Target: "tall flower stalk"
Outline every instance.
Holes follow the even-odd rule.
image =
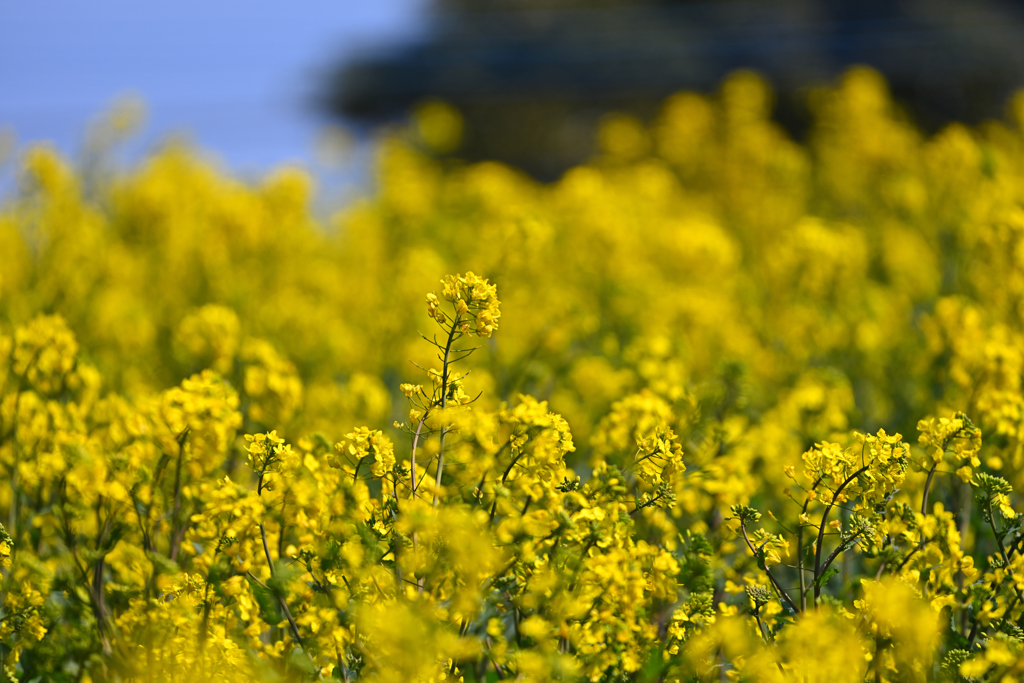
[[[496,331],[500,314],[495,285],[469,271],[463,275],[450,275],[443,278],[441,295],[431,292],[426,297],[428,315],[441,328],[441,342],[436,335],[422,337],[437,349],[442,370],[430,369],[426,371],[433,385],[429,392],[421,385],[403,384],[400,389],[411,400],[410,423],[415,423],[411,457],[411,479],[412,497],[416,497],[420,480],[416,464],[416,454],[425,429],[439,433],[439,444],[432,505],[436,507],[440,499],[444,467],[445,442],[452,424],[445,414],[451,407],[465,405],[473,400],[464,391],[462,383],[467,373],[457,374],[453,371],[454,364],[466,359],[479,347],[458,348],[454,345],[462,339],[474,336],[488,338]],[[440,421],[428,427],[430,417],[439,417]]]

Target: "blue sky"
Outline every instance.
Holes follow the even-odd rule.
[[[144,100],[148,112],[140,144],[153,144],[172,132],[182,132],[233,170],[257,172],[277,163],[311,160],[315,140],[326,122],[308,105],[320,72],[336,60],[398,44],[424,33],[426,0],[267,0],[243,2],[239,0],[87,0],[0,0],[0,128],[14,131],[19,147],[30,141],[49,140],[70,156],[79,151],[87,124],[120,97],[133,96]]]

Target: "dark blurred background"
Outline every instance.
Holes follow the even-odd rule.
[[[664,98],[680,90],[713,91],[730,71],[748,67],[765,76],[776,90],[775,117],[798,139],[808,126],[807,89],[831,83],[852,64],[870,65],[885,75],[896,99],[923,130],[932,131],[953,120],[972,123],[1002,116],[1008,97],[1024,84],[1024,2],[1013,0],[856,0],[645,0],[433,0],[422,37],[396,49],[368,51],[351,60],[337,63],[322,85],[319,98],[323,110],[343,120],[376,123],[397,119],[423,98],[436,97],[457,107],[465,117],[465,138],[458,155],[471,159],[497,158],[549,179],[592,154],[595,125],[610,110],[651,118]]]
[[[776,90],[775,117],[798,139],[807,128],[807,89],[831,83],[852,64],[868,64],[884,74],[908,115],[929,132],[954,119],[971,123],[1002,115],[1008,95],[1024,85],[1024,0],[859,0],[702,0],[309,0],[303,3],[183,0],[173,3],[140,3],[129,0],[42,0],[30,3],[0,2],[0,160],[11,157],[12,130],[20,143],[47,139],[72,156],[88,148],[88,121],[126,93],[145,103],[145,124],[135,141],[136,156],[178,129],[238,173],[256,172],[292,160],[323,170],[317,155],[349,144],[348,177],[365,177],[378,125],[403,121],[415,104],[431,96],[453,104],[464,114],[464,142],[454,154],[470,159],[499,158],[548,179],[592,154],[596,123],[610,110],[652,118],[665,97],[680,90],[714,91],[731,70],[750,67],[765,76]]]

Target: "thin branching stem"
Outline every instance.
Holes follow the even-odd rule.
[[[293,635],[297,643],[303,647],[303,641],[297,627],[297,625],[284,597],[280,595],[275,591],[271,590],[285,615]],[[270,571],[272,577],[276,576],[276,572],[270,551],[264,523],[260,522],[259,526],[263,547]]]
[[[929,471],[924,487],[922,498],[921,515],[927,515],[929,495],[930,488],[938,463],[935,463]]]
[[[447,408],[449,375],[450,369],[450,356],[452,344],[457,338],[456,334],[459,321],[461,316],[457,314],[451,325],[447,341],[445,346],[442,370],[441,399],[442,412]],[[448,429],[442,427],[440,434],[440,440],[436,478],[436,485],[433,498],[433,507],[438,506],[439,496],[443,473],[445,440]]]
[[[777,592],[789,605],[793,610],[795,614],[801,611],[785,590],[777,580],[769,568],[765,565],[765,571],[770,580]],[[745,528],[745,525],[741,523],[741,531],[747,546],[755,557],[759,554],[750,541]]]
[[[190,430],[187,426],[178,437],[177,441],[178,447],[178,456],[176,465],[174,487],[174,498],[172,518],[170,549],[170,559],[175,561],[180,550],[180,545],[183,535],[179,527],[179,521],[181,502],[181,475],[184,457],[184,450]]]
[[[818,580],[822,573],[821,564],[821,557],[824,534],[828,516],[838,497],[843,489],[868,469],[868,465],[864,465],[845,480],[834,493],[831,501],[826,508],[819,526],[819,530],[815,552],[814,585],[813,604],[817,607],[817,602],[820,596],[821,588],[821,582]]]
[[[416,454],[421,433],[424,422],[430,411],[426,411],[421,417],[417,425],[413,440],[411,456],[410,460],[412,497],[416,497],[418,486],[416,471]]]

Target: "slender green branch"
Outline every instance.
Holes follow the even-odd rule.
[[[819,530],[815,552],[814,585],[814,604],[816,607],[821,590],[821,586],[818,580],[821,575],[821,557],[824,534],[828,516],[842,490],[864,472],[868,469],[868,465],[864,465],[845,480],[834,493],[831,501],[826,508],[819,526]]]
[[[415,498],[418,487],[416,471],[416,454],[421,433],[424,422],[430,411],[425,411],[419,421],[414,435],[411,456],[411,479],[412,497]]]
[[[784,589],[779,583],[769,568],[765,565],[765,571],[777,592],[789,605],[793,609],[794,613],[800,613],[801,610],[797,608],[795,603]],[[741,523],[741,531],[746,544],[754,556],[757,557],[757,552],[750,541],[745,529],[745,525]]]
[[[178,450],[178,456],[176,465],[174,487],[174,497],[170,549],[170,559],[175,561],[180,550],[180,545],[183,535],[179,529],[181,501],[181,475],[184,457],[184,449],[191,429],[187,426],[177,438]]]
[[[760,633],[762,638],[766,645],[770,645],[771,643],[767,634],[767,630],[759,616],[759,609],[755,609],[752,613],[755,619]]]
[[[843,544],[841,543],[829,556],[820,570],[823,574],[827,571],[829,567],[843,550]],[[850,538],[851,541],[860,536],[862,532],[860,530]]]
[[[1005,566],[1007,575],[1014,576],[1009,563],[1009,554],[1005,549],[1002,537],[995,528],[993,513],[991,505],[991,499],[986,504],[986,509],[989,525],[992,530]],[[980,619],[976,618],[973,623],[968,638],[969,645],[973,645],[975,639],[981,624]],[[998,583],[994,580],[988,585],[994,596],[998,592],[1002,584],[1002,580]],[[1021,596],[1021,592],[1014,586],[1015,597],[1019,600]],[[1009,614],[1009,608],[1004,614],[1004,620]],[[995,596],[991,599],[995,600]]]
[[[803,525],[798,516],[797,551],[797,563],[800,585],[801,611],[806,610],[806,595],[807,591],[803,564],[804,560],[803,551]],[[801,515],[805,515],[810,501],[809,495],[805,500],[801,509]],[[812,485],[811,490],[815,489],[823,478],[820,475]]]
[[[803,561],[803,526],[798,526],[797,545],[797,566],[800,585],[801,611],[806,610],[806,582],[804,574]]]
[[[922,515],[927,515],[928,502],[930,486],[932,482],[938,463],[935,463],[929,471],[925,484],[922,497],[922,502],[921,511]]]
[[[998,533],[995,526],[994,517],[991,504],[991,500],[989,500],[987,504],[988,520],[990,527],[992,530],[1007,572],[1012,573],[1009,558],[1002,539],[1004,536]]]
[[[297,625],[284,597],[276,592],[272,590],[277,600],[289,623],[293,635],[297,643],[303,647],[303,641],[297,627]],[[259,526],[263,547],[272,577],[276,575],[274,564],[269,547],[264,523],[260,522]]]
[[[513,456],[508,466],[503,473],[503,474],[499,483],[504,484],[515,465],[522,456],[524,451],[520,451],[517,455]],[[493,521],[496,513],[497,503],[497,494],[495,496],[489,516],[489,520]],[[514,433],[509,438],[505,445],[499,450],[496,456],[502,452],[505,447],[511,446]]]
[[[441,399],[441,405],[442,411],[447,408],[448,394],[448,384],[450,368],[450,359],[451,347],[456,338],[458,324],[461,316],[457,314],[451,324],[447,341],[445,346],[442,370]],[[436,478],[436,485],[433,498],[433,507],[438,506],[444,463],[444,452],[447,429],[442,426],[440,440]]]
[[[928,542],[935,539],[922,540],[913,550],[906,555],[896,569],[894,573],[899,573],[908,562],[912,559],[914,555],[925,547]]]

